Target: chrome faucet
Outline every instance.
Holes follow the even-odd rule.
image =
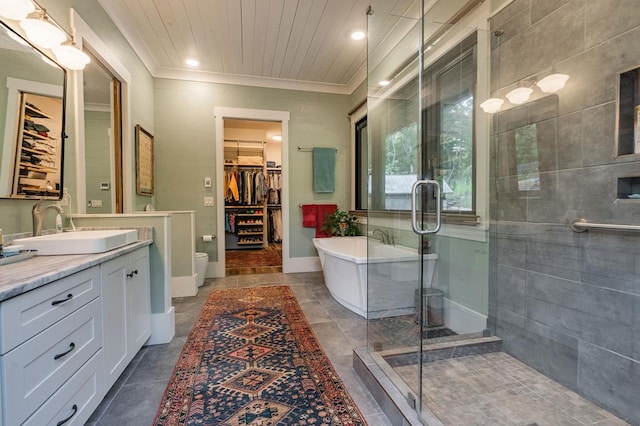
[[[52,209],[52,210],[56,210],[59,214],[63,214],[64,210],[59,206],[55,204],[48,205],[43,209],[39,208],[43,200],[39,200],[32,208],[33,230],[33,236],[40,236],[42,231],[43,222],[47,212]]]
[[[380,232],[380,243],[383,244],[387,245],[392,244],[393,240],[393,238],[389,236],[388,232],[377,228],[372,231],[372,235],[375,236],[376,232]]]

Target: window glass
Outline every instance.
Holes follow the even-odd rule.
[[[386,137],[385,144],[386,159],[385,164],[385,210],[409,210],[411,207],[410,197],[411,187],[418,177],[418,124],[414,122],[397,130]]]
[[[424,161],[425,178],[437,180],[442,186],[442,205],[443,213],[471,214],[475,212],[475,181],[474,160],[475,156],[474,131],[474,98],[476,78],[476,40],[475,35],[463,41],[426,70],[424,81],[424,92],[423,138],[426,147]]]
[[[426,67],[421,78],[407,78],[406,84],[383,91],[376,87],[369,87],[368,127],[366,119],[356,124],[356,209],[407,211],[411,209],[411,186],[418,179],[435,179],[441,184],[443,213],[475,214],[475,163],[474,112],[477,59],[476,35],[473,34]]]
[[[440,143],[440,181],[442,188],[443,210],[471,211],[473,207],[473,97],[465,96],[453,102],[444,104],[441,113],[442,131]]]

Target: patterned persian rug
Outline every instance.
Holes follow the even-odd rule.
[[[185,344],[166,389],[155,419],[154,425],[215,425],[244,426],[307,425],[367,425],[317,341],[291,289],[286,286],[267,287],[218,290],[210,295]]]

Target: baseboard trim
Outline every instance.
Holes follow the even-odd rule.
[[[151,335],[144,346],[170,343],[175,334],[175,310],[172,305],[167,312],[154,314],[151,315]]]
[[[171,292],[172,298],[181,297],[189,297],[197,295],[198,290],[197,283],[197,274],[191,276],[173,277],[171,279]]]
[[[446,298],[443,299],[444,308],[444,319],[447,327],[459,334],[480,333],[487,327],[487,316]]]

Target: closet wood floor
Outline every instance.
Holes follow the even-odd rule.
[[[282,243],[269,243],[268,248],[237,250],[228,250],[225,252],[226,262],[225,266],[226,276],[275,273],[282,272]]]

